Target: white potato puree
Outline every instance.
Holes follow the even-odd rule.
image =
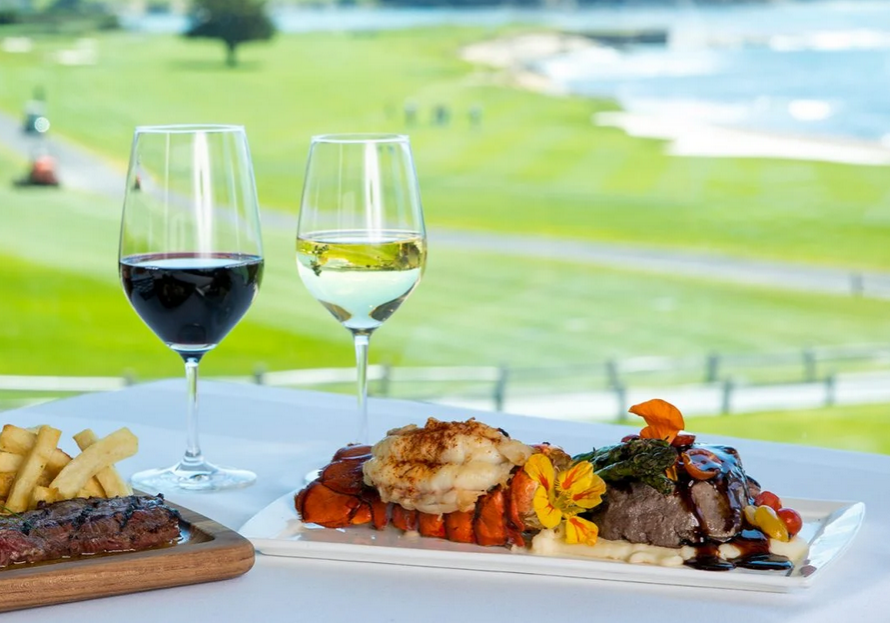
[[[599,538],[594,546],[579,544],[567,544],[555,530],[543,530],[532,539],[531,553],[550,556],[573,556],[672,567],[682,566],[684,562],[695,556],[695,549],[689,545],[678,548],[670,548],[644,544],[637,544],[622,540],[615,541]],[[770,553],[787,556],[796,567],[808,554],[808,542],[796,536],[789,543],[770,539]],[[722,544],[718,550],[722,558],[731,559],[739,556],[741,551],[729,544]]]
[[[806,557],[809,550],[809,543],[800,537],[794,537],[791,541],[785,542],[774,539],[770,539],[770,553],[777,555],[781,555],[786,557],[797,567]],[[718,550],[720,556],[726,559],[731,559],[740,556],[741,552],[732,544],[727,543],[720,546]]]

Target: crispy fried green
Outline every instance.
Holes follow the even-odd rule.
[[[605,447],[573,457],[575,461],[586,460],[592,464],[596,473],[606,482],[633,481],[640,481],[665,494],[672,493],[674,486],[672,482],[665,474],[665,470],[675,465],[678,457],[678,452],[665,441],[657,439],[634,439],[620,444]]]

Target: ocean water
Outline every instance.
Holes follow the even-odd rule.
[[[861,0],[842,2],[780,2],[746,5],[698,6],[691,2],[672,8],[638,7],[535,11],[506,9],[345,9],[287,10],[274,15],[280,29],[286,32],[376,30],[443,24],[496,26],[508,23],[526,23],[577,31],[659,29],[668,32],[667,45],[642,45],[617,48],[601,47],[539,61],[535,67],[572,92],[583,95],[615,98],[627,111],[760,130],[890,142],[890,2]],[[128,28],[151,32],[181,32],[187,25],[182,16],[123,17]]]
[[[638,22],[643,26],[665,28],[669,34],[667,46],[636,46],[619,49],[591,49],[541,62],[537,67],[573,93],[614,98],[630,112],[784,133],[890,141],[890,3],[836,2],[713,8],[709,10],[679,11],[667,21]]]

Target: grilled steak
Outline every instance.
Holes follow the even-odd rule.
[[[685,506],[678,494],[664,495],[653,488],[639,481],[625,484],[610,486],[604,503],[595,509],[590,518],[599,528],[599,536],[611,540],[623,539],[635,543],[645,543],[665,547],[678,547],[686,541],[693,540],[698,524],[696,518]]]
[[[715,453],[722,467],[720,473],[708,480],[694,480],[680,467],[679,479],[671,493],[666,495],[639,481],[628,481],[610,484],[604,503],[591,512],[590,519],[598,525],[600,537],[613,540],[622,539],[635,543],[646,543],[666,547],[678,547],[684,544],[697,544],[708,541],[725,542],[740,532],[743,521],[742,510],[759,490],[757,483],[746,476],[737,453],[734,449],[721,446],[696,445]]]
[[[43,506],[36,510],[0,518],[0,568],[14,563],[43,561],[94,553],[141,550],[175,542],[180,536],[180,516],[177,511],[167,506],[161,496],[128,496],[108,499],[92,498],[67,500]]]

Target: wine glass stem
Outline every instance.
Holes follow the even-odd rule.
[[[358,426],[356,443],[365,444],[369,443],[369,431],[367,407],[367,378],[368,354],[370,335],[369,333],[354,333],[354,339],[356,355],[357,369],[358,393]]]
[[[199,359],[194,357],[185,357],[185,367],[188,395],[187,424],[187,447],[182,462],[186,466],[194,466],[204,464],[204,459],[199,445],[198,426],[198,398],[197,387]]]

